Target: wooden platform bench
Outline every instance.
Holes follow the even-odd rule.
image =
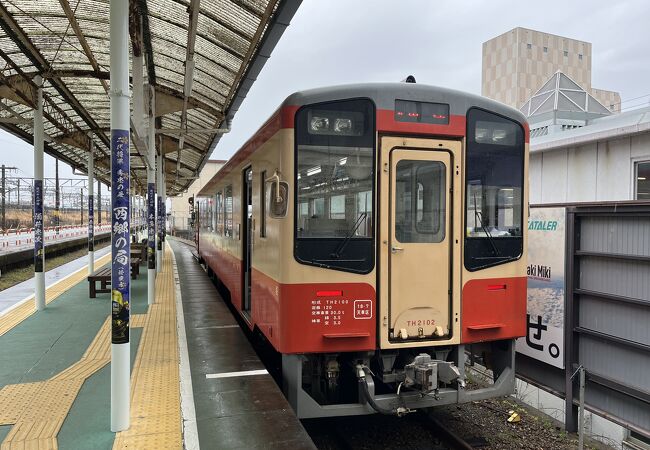
[[[142,262],[141,258],[136,257],[132,257],[131,260],[131,273],[132,279],[136,279],[139,274],[139,267]]]
[[[87,278],[89,282],[89,298],[96,298],[96,293],[109,293],[112,291],[109,287],[111,284],[111,267],[109,266],[97,270]],[[139,267],[141,263],[141,258],[131,258],[131,278],[136,280],[139,273]],[[98,289],[96,283],[100,283],[101,287]]]
[[[132,258],[135,257],[139,257],[143,263],[147,261],[147,246],[146,242],[144,243],[132,243],[131,246],[131,254]]]
[[[109,266],[97,270],[90,275],[88,277],[90,293],[89,294],[90,298],[96,298],[96,293],[110,293],[111,289],[108,287],[111,283],[111,267]],[[101,282],[101,288],[97,289],[96,283]]]

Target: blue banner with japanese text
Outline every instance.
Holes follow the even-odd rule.
[[[34,214],[33,218],[34,238],[34,256],[35,272],[44,272],[44,251],[43,214],[43,180],[34,179]]]
[[[156,240],[155,201],[155,183],[148,183],[147,198],[147,220],[148,234],[147,253],[148,269],[156,269],[155,252],[156,248],[155,244]]]
[[[130,296],[130,220],[129,195],[130,179],[129,156],[129,130],[113,130],[111,136],[111,187],[112,249],[111,295],[112,303],[112,344],[121,344],[129,342]]]
[[[88,195],[88,251],[90,252],[94,251],[94,195]]]
[[[158,228],[158,242],[157,249],[161,251],[162,251],[163,231],[162,207],[162,197],[158,196],[157,220],[158,222],[157,226]]]

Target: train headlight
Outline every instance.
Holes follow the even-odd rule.
[[[334,131],[338,133],[345,134],[350,134],[352,131],[352,121],[351,119],[341,118],[337,118],[335,122]]]
[[[329,123],[329,118],[325,117],[322,117],[314,116],[311,118],[310,127],[314,132],[321,132],[328,131],[330,126]]]
[[[343,136],[361,136],[364,132],[364,117],[363,113],[355,111],[314,110],[309,112],[307,127],[309,133],[316,135]]]

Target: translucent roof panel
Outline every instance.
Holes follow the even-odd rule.
[[[612,114],[609,110],[597,101],[593,96],[588,93],[561,71],[557,71],[551,78],[519,109],[529,118],[552,111],[556,114],[558,111],[574,113],[583,113],[585,120],[599,116]]]
[[[144,78],[155,90],[156,131],[158,151],[164,155],[168,194],[173,195],[186,189],[205,164],[221,135],[216,129],[223,128],[242,102],[246,89],[239,93],[239,87],[244,79],[254,80],[299,6],[301,0],[131,0],[129,12],[131,63],[134,55],[144,57]],[[109,181],[110,123],[110,59],[109,0],[0,0],[0,57],[3,63],[0,78],[0,127],[30,142],[33,138],[33,111],[37,86],[34,78],[39,74],[43,77],[45,151],[85,172],[91,141],[94,145],[96,176],[105,182]],[[146,132],[132,130],[131,165],[136,189],[146,187]],[[131,111],[135,110],[133,102],[137,99],[132,94]]]

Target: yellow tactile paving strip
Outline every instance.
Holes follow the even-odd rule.
[[[149,307],[147,318],[132,373],[131,398],[131,422],[129,430],[117,433],[113,448],[118,449],[178,449],[182,449],[182,424],[180,402],[178,341],[176,323],[175,289],[173,279],[170,249],[168,248],[164,256],[163,269],[156,279],[156,303]]]
[[[182,424],[181,420],[175,297],[170,250],[166,250],[162,271],[156,278],[156,304],[149,307],[147,314],[131,315],[131,327],[144,327],[132,373],[131,406],[131,425],[129,430],[116,434],[114,445],[116,449],[133,448],[182,449]],[[57,435],[83,383],[91,376],[110,362],[110,317],[108,317],[79,361],[46,381],[5,386],[0,391],[0,425],[13,425],[12,429],[0,446],[0,450],[57,449]],[[82,271],[59,283],[68,287],[56,286],[48,290],[46,298],[48,302],[73,285],[86,278],[86,272]],[[33,313],[33,303],[27,302],[31,309],[11,319],[14,323],[5,332]]]
[[[0,446],[1,450],[58,449],[56,437],[84,381],[110,362],[110,317],[107,317],[99,331],[79,361],[46,381],[4,386],[0,391],[0,425],[14,425]],[[131,326],[135,328],[146,326],[148,319],[146,314],[132,315]]]
[[[33,298],[5,314],[0,317],[0,337],[24,320],[33,314],[36,310]],[[46,290],[46,304],[50,303],[59,296],[81,281],[87,278],[87,267],[84,267],[65,279],[57,283]],[[110,253],[99,258],[95,262],[96,267],[100,267],[110,261]]]

